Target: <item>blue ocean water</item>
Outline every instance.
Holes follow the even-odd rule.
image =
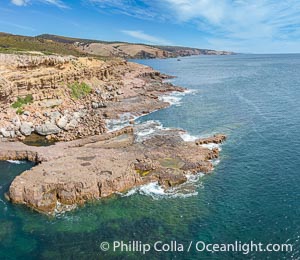
[[[180,102],[166,109],[154,112],[140,119],[140,121],[157,120],[167,127],[183,128],[192,135],[203,136],[221,132],[228,134],[228,139],[222,147],[220,162],[212,174],[200,178],[191,184],[191,196],[167,196],[151,193],[151,187],[124,197],[117,195],[111,198],[90,203],[76,210],[54,218],[43,216],[22,206],[12,205],[3,198],[14,176],[31,167],[30,163],[18,164],[0,161],[0,259],[28,258],[33,259],[125,259],[220,259],[300,259],[300,162],[299,158],[300,154],[300,55],[235,55],[233,56],[197,56],[178,59],[155,60],[142,60],[136,61],[151,66],[160,71],[178,77],[171,81],[194,91],[182,97]],[[193,246],[190,252],[156,252],[152,250],[143,256],[140,252],[101,251],[99,245],[104,241],[111,243],[122,240],[126,242],[134,240],[152,244],[159,240],[166,242],[175,241],[186,246],[191,242],[203,241],[207,243],[232,243],[236,241],[269,244],[289,243],[293,245],[293,252],[250,252],[246,254],[239,252],[197,252]]]

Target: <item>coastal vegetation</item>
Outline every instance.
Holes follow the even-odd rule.
[[[84,82],[79,83],[77,82],[70,84],[69,87],[71,90],[71,97],[74,99],[79,99],[84,97],[89,94],[92,90],[92,89],[89,85]]]
[[[20,52],[33,51],[40,52],[46,54],[54,53],[63,55],[67,55],[82,56],[83,54],[78,51],[71,45],[65,44],[44,39],[37,37],[32,37],[15,35],[3,33],[0,33],[0,52],[5,53],[11,53]]]
[[[23,108],[24,105],[29,104],[33,102],[33,96],[31,94],[27,94],[25,98],[19,97],[18,96],[17,101],[12,104],[12,107],[16,109],[17,109],[16,112],[18,114],[23,114],[24,111]]]

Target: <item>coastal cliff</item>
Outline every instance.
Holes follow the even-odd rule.
[[[89,57],[83,57],[48,55],[25,55],[1,54],[0,59],[0,160],[29,160],[35,162],[36,166],[16,177],[10,187],[6,197],[14,203],[24,204],[42,213],[53,214],[72,209],[88,201],[109,196],[117,192],[122,192],[139,185],[157,181],[165,190],[187,181],[187,174],[208,173],[213,170],[213,160],[219,157],[219,148],[207,148],[205,144],[213,143],[220,144],[227,138],[223,134],[186,143],[182,136],[185,132],[179,129],[159,129],[144,135],[143,125],[135,125],[134,118],[168,106],[160,96],[176,92],[185,92],[184,88],[175,86],[163,80],[171,78],[145,66],[118,59],[104,61]],[[58,142],[54,145],[43,147],[29,146],[21,142],[34,134]],[[124,119],[126,127],[109,131],[108,122]]]
[[[71,56],[36,56],[0,54],[0,119],[0,138],[23,140],[27,136],[34,132],[49,139],[62,140],[66,141],[85,136],[100,134],[106,132],[105,120],[112,119],[118,119],[120,114],[132,112],[132,117],[147,113],[167,106],[168,104],[158,99],[159,94],[185,90],[162,81],[168,77],[157,72],[148,67],[116,59],[105,62],[91,58],[78,58]]]

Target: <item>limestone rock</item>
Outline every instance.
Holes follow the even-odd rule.
[[[9,130],[8,132],[5,128],[1,128],[0,131],[1,135],[6,138],[10,138],[11,136],[11,134]]]
[[[21,122],[19,116],[17,116],[13,118],[12,121],[13,125],[18,129],[20,128]]]
[[[23,135],[27,136],[31,135],[32,131],[32,124],[31,124],[27,122],[23,122],[20,127],[20,131]]]
[[[48,100],[44,100],[40,102],[40,106],[47,108],[55,107],[60,105],[61,103],[62,105],[63,100],[59,99],[46,99]]]
[[[68,122],[68,118],[65,116],[63,116],[57,120],[57,126],[62,129],[65,129]]]
[[[76,128],[78,124],[78,121],[75,119],[71,119],[69,123],[65,126],[65,129],[68,130]]]
[[[30,94],[33,98],[33,102],[22,107],[25,112],[19,117],[22,121],[31,122],[40,134],[46,135],[51,134],[54,139],[62,141],[67,141],[92,135],[98,135],[107,131],[105,118],[112,120],[118,119],[125,113],[137,116],[168,106],[169,104],[158,99],[160,95],[176,91],[183,91],[184,89],[162,81],[166,76],[148,67],[118,59],[106,61],[90,58],[62,57],[53,55],[49,56],[45,55],[38,56],[28,55],[0,54],[0,126],[10,133],[4,133],[7,139],[13,136],[19,136],[19,125],[16,121],[11,130],[7,128],[12,123],[12,119],[17,116],[16,109],[11,108],[12,103],[19,98],[24,98]],[[75,83],[86,83],[90,88],[90,92],[79,98],[74,97],[70,87]],[[52,124],[50,128],[43,126],[47,121]]]
[[[105,108],[107,106],[102,102],[92,102],[92,108],[95,109],[101,108]]]
[[[35,131],[40,135],[47,136],[45,135],[57,134],[62,130],[57,126],[54,124],[50,122],[48,122],[46,123],[35,127]]]

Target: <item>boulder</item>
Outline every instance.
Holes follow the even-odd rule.
[[[83,113],[81,112],[74,112],[73,115],[74,119],[76,119],[76,120],[83,116]]]
[[[56,111],[52,112],[50,112],[49,115],[51,121],[54,122],[59,119],[62,115],[60,112]]]
[[[23,135],[27,136],[31,135],[32,131],[32,126],[31,124],[27,122],[23,122],[20,127],[20,131]]]
[[[12,121],[13,125],[18,129],[19,129],[21,124],[20,120],[21,119],[17,116],[13,118]]]
[[[11,136],[10,131],[8,131],[4,128],[1,128],[0,131],[1,135],[6,138],[12,137]]]
[[[49,122],[46,123],[35,127],[35,130],[37,134],[45,136],[47,135],[56,134],[60,132],[61,130],[60,128],[53,123]]]
[[[45,100],[41,102],[40,101],[40,106],[47,108],[56,107],[54,106],[59,106],[62,102],[62,100],[60,99],[47,99],[49,100]]]
[[[15,138],[16,136],[16,134],[14,130],[11,130],[10,132],[10,136],[11,138]]]
[[[107,106],[102,102],[92,102],[92,108],[95,109],[101,108],[105,108]]]
[[[75,119],[73,119],[66,125],[65,129],[68,130],[76,128],[78,124],[78,121]]]
[[[66,129],[65,128],[68,122],[68,118],[66,116],[62,116],[64,117],[59,118],[56,123],[57,123],[57,126],[62,129]]]

